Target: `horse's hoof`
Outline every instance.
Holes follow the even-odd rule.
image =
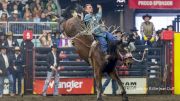
[[[127,96],[123,96],[123,97],[122,101],[129,101]]]

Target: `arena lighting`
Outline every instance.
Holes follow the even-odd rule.
[[[116,0],[117,3],[125,3],[126,0]]]
[[[116,7],[115,11],[118,12],[125,10],[124,9],[125,3],[126,5],[126,0],[116,0]]]

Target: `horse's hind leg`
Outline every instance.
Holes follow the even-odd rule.
[[[115,70],[109,74],[112,79],[116,80],[119,86],[121,87],[122,91],[122,101],[128,101],[128,96],[126,95],[126,91],[125,90],[122,82],[118,76],[118,75]]]
[[[94,72],[96,73],[94,74],[96,83],[97,97],[97,101],[103,101],[102,96],[102,81],[101,83],[102,79],[102,73],[98,70]]]

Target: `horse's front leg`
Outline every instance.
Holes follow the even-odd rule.
[[[98,72],[95,72],[95,77],[96,85],[97,97],[97,101],[103,101],[102,96],[102,73]]]
[[[128,98],[128,97],[124,88],[123,84],[115,70],[114,71],[110,73],[110,77],[115,80],[116,80],[119,86],[121,87],[122,91],[122,101],[129,101]]]

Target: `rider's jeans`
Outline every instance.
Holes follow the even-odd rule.
[[[108,41],[113,42],[111,41],[117,40],[116,37],[113,36],[112,33],[106,32],[102,33],[107,35],[104,35],[107,37],[99,36],[95,36],[95,38],[99,41],[101,48],[103,52],[107,52],[108,48]]]

